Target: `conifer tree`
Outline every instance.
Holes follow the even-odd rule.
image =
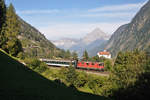
[[[6,6],[4,0],[0,0],[0,49],[3,43],[4,43],[5,39],[3,31],[4,26],[5,22]]]
[[[18,22],[17,16],[15,12],[15,10],[12,4],[11,3],[7,9],[6,16],[7,20],[6,18],[6,24],[7,26],[5,32],[6,32],[6,36],[10,39],[14,37],[16,38],[19,33],[19,27],[20,29],[19,24],[19,20]]]
[[[89,60],[88,52],[85,50],[82,57],[82,60],[86,61]]]
[[[4,50],[14,56],[18,56],[17,55],[21,50],[22,52],[22,47],[21,43],[17,38],[18,34],[19,36],[19,31],[20,27],[19,26],[19,22],[17,18],[17,16],[15,12],[15,10],[12,4],[11,3],[7,9],[6,14],[6,26],[4,30],[5,35],[7,39],[6,38],[6,42],[4,46],[3,47]]]
[[[69,50],[67,50],[65,56],[66,59],[70,59],[71,58],[71,54]]]
[[[76,60],[78,59],[78,54],[75,52],[73,52],[72,55],[73,59]]]

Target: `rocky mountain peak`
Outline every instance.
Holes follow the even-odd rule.
[[[99,28],[95,28],[92,32],[88,33],[82,40],[83,43],[88,44],[98,39],[101,39],[108,40],[109,38],[111,36],[105,33]]]

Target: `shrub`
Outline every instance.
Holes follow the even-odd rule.
[[[75,86],[81,88],[79,87],[84,87],[85,85],[88,81],[88,75],[87,74],[83,72],[79,72],[77,78],[75,85]]]
[[[44,72],[45,70],[46,72],[47,66],[44,62],[42,62],[35,58],[27,58],[24,60],[27,65],[27,66],[36,71],[40,73]]]

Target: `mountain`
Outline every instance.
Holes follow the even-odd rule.
[[[140,10],[132,20],[130,23],[122,26],[112,35],[105,48],[111,52],[113,56],[116,56],[119,51],[124,51],[137,49],[146,51],[150,50],[150,1],[148,1]]]
[[[109,35],[105,33],[101,30],[98,28],[95,29],[91,32],[87,34],[84,38],[82,38],[81,42],[85,44],[86,45],[90,44],[95,41],[97,40],[101,40],[99,39],[104,40],[105,40],[109,39]]]
[[[67,38],[63,38],[59,40],[52,41],[53,43],[54,44],[59,48],[67,50],[71,48],[72,46],[77,44],[79,40],[75,39]]]
[[[104,48],[104,46],[100,46],[101,44],[105,44],[106,42],[110,37],[110,35],[105,33],[98,28],[95,29],[91,32],[89,33],[84,37],[78,40],[79,39],[64,38],[59,40],[53,41],[52,42],[58,47],[62,49],[74,51],[78,53],[79,57],[81,57],[84,51],[87,50],[90,56],[94,56],[98,53],[97,52],[93,50],[97,49],[97,51],[105,49]]]
[[[110,36],[102,31],[98,28],[96,28],[96,29],[89,33],[84,37],[81,39],[80,40],[77,44],[71,47],[70,50],[75,51],[77,52],[80,57],[81,57],[84,51],[87,50],[90,56],[95,56],[96,54],[95,52],[94,54],[92,50],[97,47],[101,45],[101,44],[106,42],[109,38]]]
[[[26,54],[33,57],[33,56],[44,57],[49,57],[50,55],[50,53],[55,52],[53,51],[57,52],[61,51],[57,48],[56,47],[55,45],[45,38],[46,37],[35,28],[29,24],[24,21],[24,20],[19,17],[18,18],[18,19],[20,23],[21,28],[20,33],[21,34],[17,37],[20,39],[23,46],[23,48]]]

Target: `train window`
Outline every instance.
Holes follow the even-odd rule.
[[[94,65],[94,63],[91,64]]]
[[[89,63],[85,63],[88,65],[89,65]]]
[[[102,63],[100,64],[99,65],[99,66],[103,66],[103,63]]]
[[[65,63],[68,65],[70,65],[70,63],[68,62]]]

